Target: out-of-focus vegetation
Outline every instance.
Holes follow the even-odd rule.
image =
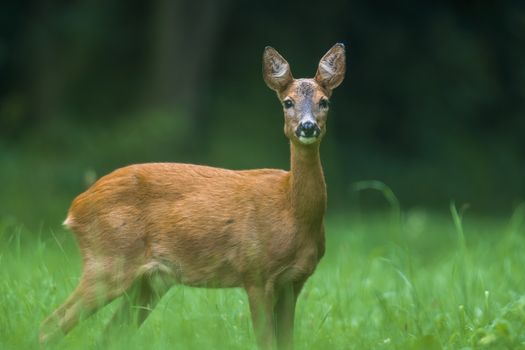
[[[290,61],[295,77],[313,76],[320,56],[335,42],[347,43],[349,68],[345,83],[334,93],[328,133],[323,145],[322,155],[328,182],[331,210],[348,208],[351,184],[362,179],[379,179],[390,185],[406,207],[423,206],[445,211],[451,197],[459,203],[471,203],[472,210],[480,212],[509,212],[523,197],[525,190],[525,117],[525,10],[519,1],[501,2],[453,1],[436,3],[406,2],[364,2],[268,1],[257,3],[238,1],[192,0],[56,2],[44,1],[3,1],[0,10],[0,217],[30,224],[59,223],[70,200],[93,179],[117,167],[136,162],[157,161],[185,161],[233,168],[288,167],[288,148],[282,132],[282,108],[261,79],[261,53],[265,45],[273,45]],[[360,204],[379,205],[375,197],[366,195]]]

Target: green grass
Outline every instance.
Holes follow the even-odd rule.
[[[296,345],[298,349],[525,349],[525,240],[523,223],[525,207],[521,206],[508,218],[469,217],[468,210],[464,215],[451,205],[451,215],[434,214],[423,210],[369,215],[334,215],[327,220],[327,254],[307,284],[299,300],[296,321]],[[100,335],[119,300],[83,322],[54,347],[58,349],[160,349],[167,348],[190,349],[255,349],[246,296],[241,289],[209,290],[175,286],[162,300],[145,324],[136,332],[128,328],[108,343],[102,343]],[[37,336],[39,322],[66,298],[77,282],[81,266],[75,241],[67,231],[45,229],[30,231],[19,225],[0,221],[0,349],[33,349],[38,347]]]

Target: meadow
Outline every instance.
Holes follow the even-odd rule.
[[[506,217],[491,218],[477,216],[451,204],[449,213],[435,213],[423,209],[399,210],[394,200],[392,210],[368,214],[361,211],[333,213],[327,218],[327,253],[305,287],[298,303],[295,338],[298,349],[525,349],[525,243],[524,230],[525,206],[521,205]],[[242,289],[213,290],[174,286],[139,330],[124,327],[112,339],[104,339],[101,335],[120,299],[84,321],[62,340],[49,348],[60,349],[230,349],[256,349],[247,301]],[[38,326],[41,320],[63,301],[76,285],[81,269],[79,254],[73,236],[65,230],[29,229],[18,223],[0,220],[0,349],[38,349]]]

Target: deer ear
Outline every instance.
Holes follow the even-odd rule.
[[[278,92],[281,91],[293,81],[293,78],[291,72],[290,67],[288,63],[276,50],[271,47],[267,46],[264,51],[263,56],[263,77],[268,87]]]
[[[329,90],[333,90],[340,85],[344,78],[346,68],[345,57],[345,48],[343,44],[337,43],[321,58],[315,78],[318,83]]]

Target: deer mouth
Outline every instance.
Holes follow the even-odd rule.
[[[314,143],[318,140],[318,137],[316,136],[307,137],[305,136],[299,136],[298,138],[301,143],[307,145]]]

